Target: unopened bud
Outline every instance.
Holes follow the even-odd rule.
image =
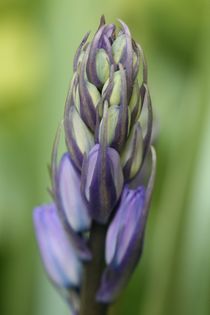
[[[126,38],[125,34],[122,34],[117,37],[112,46],[112,51],[114,60],[116,64],[120,63],[124,58],[125,60],[126,48]]]
[[[124,149],[121,156],[121,161],[125,178],[127,180],[129,180],[133,178],[138,172],[140,168],[142,162],[143,152],[143,140],[142,131],[139,123],[136,123],[131,131],[130,135],[127,141]]]
[[[99,133],[99,142],[101,142],[103,135],[103,134],[101,133],[106,132],[106,137],[107,143],[110,147],[115,137],[116,130],[118,122],[120,110],[120,107],[117,105],[114,106],[111,106],[111,107],[107,109],[107,113],[104,113],[104,114],[100,124]],[[107,119],[107,123],[106,130],[104,130],[104,125],[105,119]],[[104,117],[106,114],[107,116],[108,117]]]
[[[109,78],[110,70],[110,64],[108,56],[104,49],[99,49],[96,56],[96,70],[98,78],[103,85],[107,80]]]
[[[83,155],[88,153],[94,145],[94,139],[93,135],[83,121],[80,116],[77,110],[73,105],[69,110],[68,117],[64,118],[68,121],[65,123],[66,127],[66,139],[68,148],[71,155],[71,158],[79,169],[81,169],[82,164],[83,160]]]
[[[136,122],[138,120],[140,113],[141,109],[140,100],[140,88],[138,82],[139,81],[136,81],[133,87],[132,95],[129,103],[129,107],[131,115],[131,120],[132,124]]]
[[[120,104],[121,96],[121,90],[122,82],[121,73],[120,71],[116,71],[114,74],[113,83],[113,87],[110,96],[109,101],[110,105],[118,105]],[[107,80],[104,86],[102,92],[102,96],[106,90],[107,87],[109,83],[109,80]]]
[[[96,144],[90,152],[87,158],[84,162],[82,173],[82,190],[83,194],[88,206],[91,218],[99,223],[103,224],[107,223],[108,220],[113,209],[120,197],[123,185],[123,176],[120,162],[120,158],[118,153],[115,149],[108,147],[103,148],[102,145]]]

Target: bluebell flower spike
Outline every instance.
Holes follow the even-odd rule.
[[[85,34],[76,52],[73,63],[73,75],[66,101],[63,121],[58,130],[54,143],[51,161],[50,174],[52,183],[50,193],[53,199],[53,204],[39,207],[35,210],[35,228],[40,249],[47,271],[54,283],[68,302],[74,315],[107,315],[108,304],[117,297],[128,281],[141,255],[146,222],[155,174],[155,150],[151,149],[153,162],[149,167],[151,174],[147,186],[138,186],[137,179],[144,176],[144,166],[148,166],[153,121],[151,100],[148,88],[147,66],[142,48],[134,40],[127,25],[120,20],[119,30],[114,24],[107,24],[102,15],[97,31],[89,41],[89,32]],[[58,150],[62,129],[64,129],[66,148],[58,157]],[[141,120],[141,113],[143,107],[147,112],[146,128],[142,127]],[[135,185],[135,190],[129,189]],[[55,229],[55,220],[57,225]]]

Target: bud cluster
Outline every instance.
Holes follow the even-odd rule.
[[[91,260],[92,254],[88,246],[88,237],[93,222],[100,225],[106,225],[108,229],[104,251],[107,265],[101,277],[101,284],[96,297],[97,301],[103,303],[109,303],[118,296],[122,288],[127,282],[139,259],[142,247],[144,231],[155,174],[155,151],[150,146],[152,127],[152,112],[150,99],[147,83],[147,69],[142,49],[132,38],[127,25],[121,21],[119,32],[114,24],[107,24],[102,16],[99,27],[92,40],[88,42],[89,33],[85,35],[76,53],[73,66],[74,72],[65,107],[64,122],[65,138],[68,152],[63,155],[61,161],[57,164],[57,150],[59,139],[59,132],[56,138],[52,156],[52,168],[51,166],[53,204],[39,207],[35,210],[34,218],[38,240],[45,265],[49,275],[58,288],[64,288],[69,292],[68,299],[75,313],[79,312],[79,291],[82,285],[83,263]],[[151,173],[147,187],[141,185],[134,190],[129,189],[129,184],[139,173],[145,160],[148,156],[148,152],[152,152],[152,160]],[[147,127],[143,133],[140,121],[142,108],[148,111]]]
[[[102,16],[99,28],[90,43],[87,42],[89,34],[85,35],[79,47],[74,60],[74,73],[69,94],[67,99],[64,120],[67,147],[71,155],[71,159],[78,170],[87,179],[83,185],[85,198],[89,207],[93,219],[101,223],[106,223],[110,216],[109,215],[119,199],[124,183],[133,179],[139,171],[148,150],[152,125],[151,105],[147,85],[147,71],[143,53],[140,47],[132,38],[129,30],[125,23],[120,20],[121,28],[117,33],[115,25],[111,24],[106,25]],[[143,140],[143,133],[139,120],[143,104],[148,110],[148,124],[146,136]],[[139,80],[140,67],[143,74]],[[101,197],[102,191],[104,195],[103,201]],[[106,186],[108,181],[111,186]],[[91,178],[87,172],[91,172]],[[94,211],[97,206],[96,214]]]

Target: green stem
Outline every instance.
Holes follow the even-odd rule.
[[[87,263],[85,267],[84,278],[81,294],[81,304],[80,315],[106,315],[108,308],[106,304],[101,304],[96,302],[96,294],[99,288],[102,272],[104,269],[105,263],[104,259],[105,245],[105,239],[107,227],[94,223],[91,231],[89,245],[93,256],[91,262]]]

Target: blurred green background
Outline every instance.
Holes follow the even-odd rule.
[[[129,285],[118,302],[111,310],[111,315],[210,315],[210,135],[210,0],[179,0],[175,1],[157,0],[109,0],[102,2],[94,0],[81,1],[63,0],[0,0],[0,7],[0,315],[47,315],[68,314],[67,308],[48,282],[41,265],[34,237],[31,216],[33,206],[49,200],[46,189],[49,181],[46,166],[50,159],[51,148],[55,132],[62,115],[69,82],[72,74],[72,62],[74,53],[84,33],[88,30],[96,30],[101,13],[105,14],[108,22],[115,22],[118,17],[122,19],[128,24],[135,39],[141,43],[145,51],[149,67],[149,83],[155,114],[159,127],[159,138],[156,144],[158,155],[158,167],[156,185],[149,220],[143,257]]]

